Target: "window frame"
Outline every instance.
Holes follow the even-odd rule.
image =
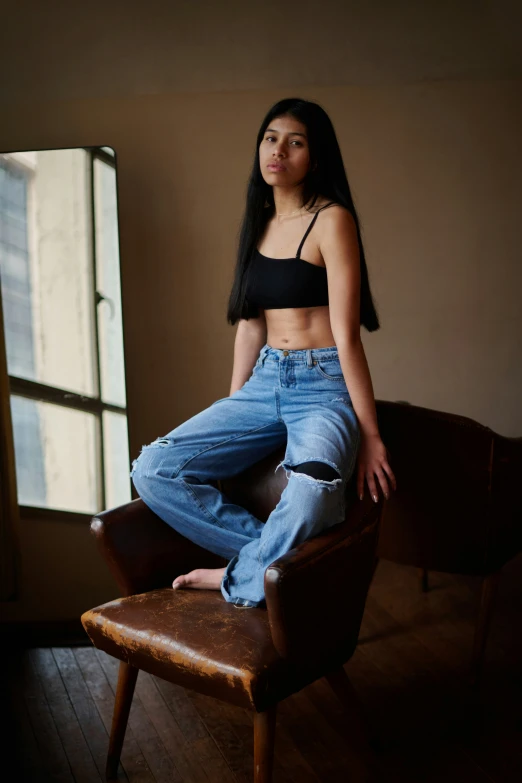
[[[119,218],[116,150],[113,155],[101,146],[82,146],[67,148],[60,147],[55,149],[84,149],[89,156],[87,163],[89,170],[89,197],[86,202],[90,207],[90,215],[87,219],[90,227],[88,239],[90,255],[91,327],[93,336],[94,374],[95,395],[91,396],[77,393],[58,387],[23,378],[7,373],[9,401],[13,395],[77,410],[88,413],[95,416],[95,454],[98,491],[96,501],[99,509],[98,513],[106,508],[106,492],[103,413],[107,411],[123,415],[127,418],[127,407],[102,401],[101,392],[101,360],[97,308],[104,299],[103,295],[97,290],[97,264],[95,235],[96,229],[95,198],[95,161],[99,160],[113,167],[116,173],[116,213]],[[83,521],[90,520],[94,514],[37,506],[18,505],[21,519],[53,518],[71,521]],[[0,337],[5,347],[4,324],[0,322]],[[16,467],[14,463],[10,468],[16,474]],[[27,187],[32,187],[30,178]],[[120,236],[118,221],[118,241]]]

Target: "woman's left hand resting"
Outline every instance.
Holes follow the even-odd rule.
[[[357,461],[357,495],[362,501],[364,490],[364,479],[366,479],[373,501],[378,502],[378,494],[375,476],[376,474],[384,495],[388,500],[390,492],[387,476],[389,477],[393,490],[397,488],[396,480],[388,461],[388,452],[379,435],[368,436],[361,432],[361,441]]]

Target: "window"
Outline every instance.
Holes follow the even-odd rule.
[[[116,156],[111,147],[94,147],[0,154],[0,285],[4,315],[4,334],[9,380],[19,506],[92,514],[131,500],[126,405],[117,210]]]

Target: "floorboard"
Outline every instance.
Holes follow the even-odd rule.
[[[366,760],[354,740],[354,715],[348,714],[324,678],[278,704],[273,783],[418,783],[519,783],[522,779],[522,636],[519,629],[522,612],[522,559],[520,555],[503,569],[479,690],[472,687],[468,677],[481,580],[430,572],[428,593],[419,590],[418,570],[381,560],[368,594],[357,650],[344,667],[380,738],[380,747]],[[93,647],[63,647],[10,651],[4,655],[1,684],[3,711],[11,715],[4,739],[15,758],[20,780],[30,783],[99,783],[103,780],[119,662]],[[141,672],[138,678],[117,780],[129,783],[250,783],[253,778],[253,715],[249,711],[185,689]]]

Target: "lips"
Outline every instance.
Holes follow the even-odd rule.
[[[286,170],[284,166],[281,166],[277,164],[270,164],[269,163],[268,168],[274,171],[282,171]]]

